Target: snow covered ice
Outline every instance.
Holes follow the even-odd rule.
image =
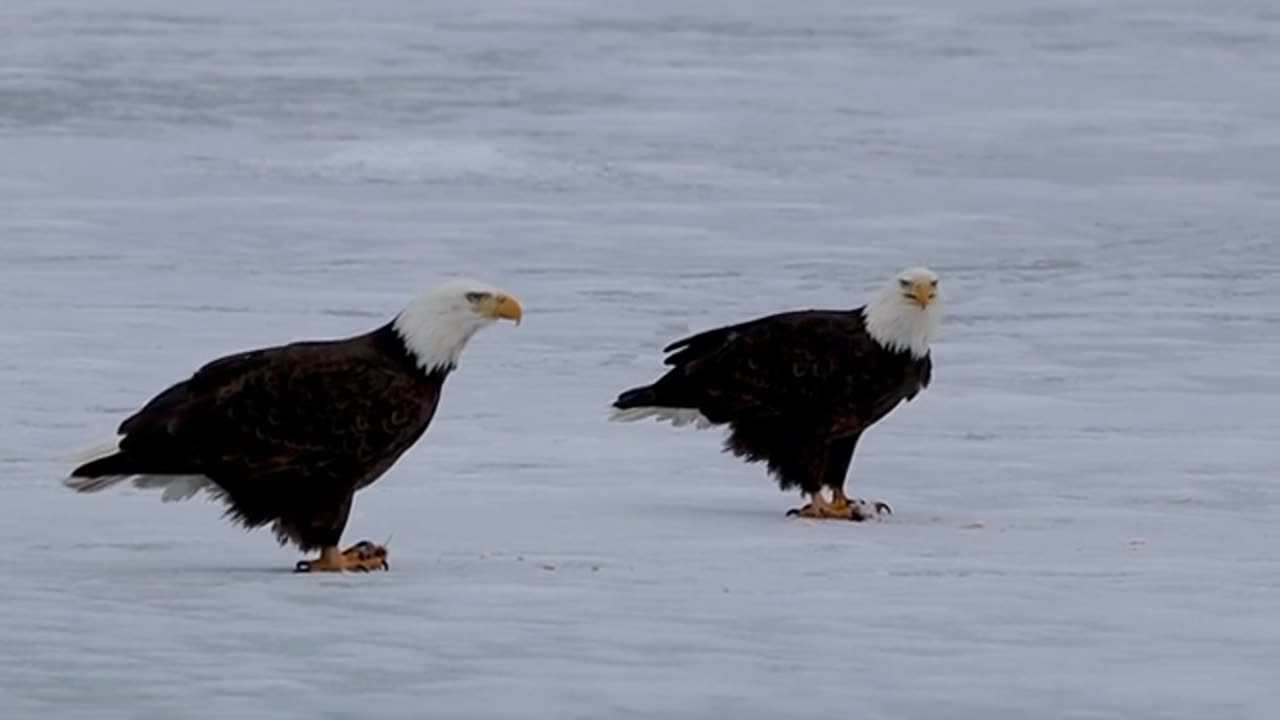
[[[156,0],[6,0],[0,8],[0,534],[6,549],[0,603],[0,713],[6,718],[981,718],[1271,718],[1280,696],[1280,488],[1280,254],[1276,220],[1280,202],[1280,14],[1269,0],[906,0],[894,3],[527,0],[173,4]],[[63,452],[97,440],[154,393],[220,353],[298,338],[347,335],[382,322],[420,288],[458,274],[508,286],[527,308],[522,327],[498,326],[473,340],[425,439],[356,502],[346,541],[391,539],[391,573],[337,578],[290,574],[297,553],[227,524],[209,502],[168,503],[130,488],[82,497],[61,486]],[[720,432],[604,421],[611,398],[661,371],[661,346],[684,333],[787,308],[857,305],[893,271],[922,261],[940,272],[948,301],[931,388],[866,435],[852,465],[850,493],[889,501],[896,514],[880,524],[813,523],[783,516],[800,498],[779,493],[762,469],[719,453]]]

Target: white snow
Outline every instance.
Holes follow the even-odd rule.
[[[0,612],[0,713],[5,719],[568,718],[1271,718],[1280,699],[1280,289],[1280,98],[1280,14],[1269,0],[905,0],[897,2],[490,0],[174,4],[157,0],[6,0],[0,8],[0,539],[6,548]],[[460,274],[503,285],[523,301],[524,324],[496,326],[470,343],[429,433],[382,481],[359,495],[346,540],[392,538],[389,574],[336,577],[290,574],[298,554],[226,523],[213,503],[168,503],[128,485],[85,496],[61,486],[63,452],[100,438],[147,398],[214,355],[282,340],[348,334],[382,323],[427,285]],[[720,434],[653,423],[607,423],[607,402],[661,372],[661,346],[685,333],[786,308],[859,304],[895,271],[925,263],[942,275],[949,306],[935,345],[934,386],[863,438],[849,490],[894,507],[885,523],[825,524],[783,517],[800,499],[719,450]]]

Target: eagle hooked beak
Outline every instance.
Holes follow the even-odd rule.
[[[500,293],[492,296],[486,300],[484,312],[495,319],[510,319],[518,326],[522,319],[523,312],[521,304],[512,296]]]
[[[936,291],[933,283],[927,280],[918,280],[912,284],[906,294],[907,297],[912,300],[922,308],[927,308],[936,296]]]

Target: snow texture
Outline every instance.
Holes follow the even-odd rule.
[[[6,548],[0,604],[0,716],[13,719],[626,718],[1265,719],[1280,702],[1280,488],[1280,254],[1276,222],[1280,199],[1280,14],[1271,0],[903,0],[899,3],[561,0],[174,3],[160,0],[4,0],[0,12],[0,536]],[[385,321],[419,290],[447,276],[474,276],[510,289],[526,306],[523,326],[494,326],[472,340],[428,434],[381,482],[359,494],[346,540],[391,538],[391,572],[365,576],[292,575],[295,552],[228,525],[209,502],[170,503],[127,485],[87,496],[63,488],[61,454],[99,439],[155,392],[215,355],[283,340],[351,334]],[[891,503],[886,523],[822,523],[783,517],[800,500],[720,450],[720,432],[605,420],[615,393],[658,376],[663,345],[684,333],[787,308],[858,304],[900,268],[923,263],[940,273],[948,307],[935,348],[934,386],[865,436],[851,471],[851,493]]]

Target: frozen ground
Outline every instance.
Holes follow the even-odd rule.
[[[1280,206],[1280,14],[1272,2],[940,0],[894,2],[594,1],[212,3],[199,10],[161,0],[5,0],[0,12],[0,540],[7,548],[0,602],[0,714],[5,718],[948,718],[1271,718],[1280,699],[1280,488],[1280,308],[1277,210]],[[215,354],[298,337],[346,335],[382,321],[420,287],[455,273],[501,281],[525,300],[527,323],[490,329],[471,346],[426,440],[358,501],[347,539],[393,537],[391,573],[365,577],[292,576],[295,553],[223,523],[214,504],[167,505],[129,490],[79,497],[61,487],[57,453],[98,438],[154,392]],[[660,371],[660,345],[686,331],[789,307],[857,304],[893,270],[922,260],[942,272],[949,303],[932,390],[867,435],[854,465],[852,488],[892,503],[898,515],[884,525],[815,524],[782,517],[798,498],[778,493],[759,469],[718,454],[719,434],[604,422],[613,394]]]

